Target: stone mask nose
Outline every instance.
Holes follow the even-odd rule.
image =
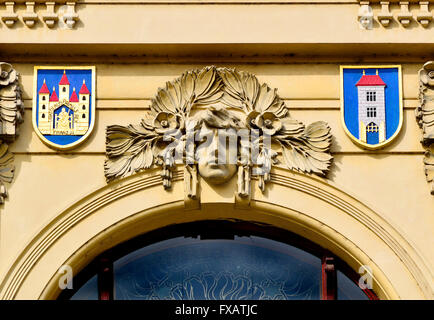
[[[217,132],[216,131],[212,137],[212,140],[208,148],[209,152],[209,163],[216,164],[218,163],[219,149],[219,141]]]

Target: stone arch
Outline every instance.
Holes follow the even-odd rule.
[[[114,246],[135,236],[173,224],[214,219],[235,219],[264,223],[282,228],[304,237],[331,251],[356,271],[363,265],[368,265],[372,271],[374,290],[381,299],[412,299],[433,298],[431,272],[423,259],[414,248],[392,225],[363,203],[325,180],[276,168],[273,172],[267,191],[263,194],[258,190],[257,181],[253,182],[253,190],[250,204],[240,203],[234,195],[235,179],[223,186],[211,186],[201,180],[200,209],[186,210],[182,170],[174,172],[172,191],[163,191],[162,182],[157,170],[151,170],[119,180],[99,189],[73,204],[43,228],[29,243],[16,260],[1,286],[0,298],[5,299],[55,299],[60,292],[58,281],[61,275],[57,272],[62,265],[69,264],[76,274],[101,253]]]

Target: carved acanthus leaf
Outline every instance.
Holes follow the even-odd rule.
[[[301,132],[297,134],[287,135],[284,137],[279,137],[278,140],[282,147],[282,151],[286,164],[288,168],[308,173],[315,173],[321,175],[325,175],[328,171],[333,157],[328,153],[331,145],[331,138],[330,129],[326,123],[319,121],[309,125]]]
[[[106,177],[110,180],[119,177],[125,177],[152,166],[154,157],[154,149],[159,137],[155,132],[149,130],[142,126],[135,126],[131,125],[127,127],[112,125],[107,128],[107,143],[106,147],[108,159],[105,164],[105,171]]]
[[[167,112],[181,115],[185,118],[190,112],[194,105],[207,105],[218,101],[224,93],[221,90],[221,80],[218,76],[215,68],[207,67],[201,70],[194,70],[185,73],[180,77],[171,82],[167,82],[165,88],[159,88],[156,97],[152,100],[151,109],[151,113],[155,114],[159,112]]]

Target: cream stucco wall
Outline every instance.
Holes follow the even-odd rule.
[[[6,297],[5,289],[25,248],[37,242],[36,236],[55,223],[55,218],[72,205],[81,203],[85,197],[106,186],[103,170],[105,147],[105,129],[107,125],[138,123],[157,89],[186,70],[212,64],[249,71],[257,75],[259,80],[275,88],[288,105],[292,117],[305,123],[323,120],[329,123],[334,138],[332,149],[334,161],[328,180],[321,181],[327,189],[329,183],[340,192],[354,196],[354,200],[370,208],[406,241],[420,263],[426,288],[409,272],[406,278],[399,280],[398,273],[385,276],[395,280],[393,293],[383,298],[433,298],[434,234],[434,198],[425,179],[422,162],[424,151],[420,143],[421,133],[414,116],[414,110],[418,103],[418,71],[433,52],[434,27],[425,28],[414,26],[410,31],[399,26],[387,29],[376,26],[372,31],[361,30],[356,23],[358,3],[349,1],[330,2],[326,4],[295,4],[291,1],[279,1],[272,5],[256,4],[247,1],[230,4],[220,1],[199,5],[195,3],[170,5],[164,2],[151,4],[147,1],[120,1],[116,4],[87,0],[76,6],[81,19],[74,30],[49,29],[42,25],[33,30],[21,25],[11,28],[1,25],[0,37],[1,59],[9,62],[20,72],[26,111],[18,140],[10,146],[15,156],[15,180],[9,187],[9,197],[0,209],[0,297]],[[33,131],[31,113],[34,65],[76,64],[95,65],[97,77],[97,115],[94,134],[78,148],[65,152],[58,152],[44,145]],[[384,150],[367,152],[353,144],[342,128],[339,104],[339,65],[360,62],[374,64],[402,63],[404,108],[404,124],[399,137]],[[33,271],[17,292],[16,298],[39,298],[48,282],[35,283],[39,273]],[[383,258],[380,247],[374,262],[389,270],[394,258],[406,260],[398,255],[392,257],[385,249]],[[98,217],[88,217],[88,224],[81,225],[82,233],[99,234]],[[321,203],[309,205],[305,198],[292,198],[306,205],[305,215],[320,215]],[[275,187],[269,196],[279,203],[288,191]],[[55,268],[70,257],[64,255],[56,262],[55,250],[47,253]],[[53,274],[40,265],[34,268],[48,281]],[[135,196],[129,206],[144,209],[140,203],[148,199]],[[353,223],[349,223],[346,232],[362,236]],[[222,195],[221,202],[231,202],[233,197]],[[79,250],[83,244],[77,241],[70,250]],[[376,246],[373,235],[367,242],[372,241],[370,250]],[[335,217],[332,224],[346,223]],[[158,193],[164,192],[160,184]]]

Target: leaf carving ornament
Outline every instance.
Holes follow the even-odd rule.
[[[23,122],[24,105],[23,105],[21,97],[21,89],[19,85],[19,74],[9,63],[0,62],[0,204],[2,204],[7,196],[7,192],[5,183],[9,183],[12,181],[14,174],[13,155],[8,150],[8,144],[14,141],[18,135],[18,124]]]
[[[423,134],[421,142],[426,149],[424,160],[425,173],[427,181],[431,183],[431,194],[434,195],[434,61],[428,61],[419,71],[419,96],[420,104],[416,110],[416,118]]]
[[[239,142],[236,158],[236,165],[238,169],[238,194],[246,197],[249,193],[248,183],[251,176],[258,176],[260,188],[264,190],[265,184],[271,177],[269,169],[280,161],[287,168],[305,173],[325,176],[329,170],[332,160],[330,153],[331,139],[330,129],[325,122],[319,121],[306,126],[300,122],[289,117],[288,108],[277,94],[277,90],[260,83],[254,74],[233,69],[210,66],[199,70],[187,71],[178,78],[166,83],[165,88],[160,88],[151,102],[150,110],[138,125],[121,126],[115,125],[107,126],[105,174],[108,181],[129,176],[154,165],[162,167],[161,174],[165,188],[170,188],[171,184],[172,170],[177,162],[186,165],[185,178],[189,181],[198,181],[193,175],[201,171],[196,169],[198,162],[193,151],[197,143],[189,144],[199,131],[205,127],[211,132],[220,129],[236,131],[246,129],[257,134],[249,143]],[[268,140],[280,147],[274,150]],[[194,197],[190,187],[188,194]],[[263,170],[253,171],[259,166]]]

